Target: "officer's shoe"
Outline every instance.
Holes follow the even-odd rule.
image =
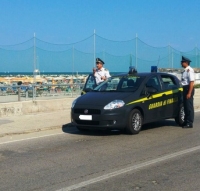
[[[182,127],[187,125],[187,122],[185,120],[181,125]]]
[[[193,125],[191,124],[186,124],[181,127],[183,128],[193,128]]]

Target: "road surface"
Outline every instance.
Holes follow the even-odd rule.
[[[81,133],[74,127],[66,125],[62,129],[58,129],[32,133],[22,135],[8,136],[0,139],[0,170],[1,174],[0,181],[0,190],[3,191],[7,190],[12,191],[18,190],[23,191],[31,190],[38,191],[74,190],[83,191],[131,191],[135,190],[144,191],[166,191],[184,191],[192,190],[196,191],[200,189],[200,116],[200,112],[196,112],[194,127],[193,129],[183,129],[177,126],[173,120],[166,120],[159,122],[145,125],[142,131],[137,135],[127,135],[119,131],[88,131]]]

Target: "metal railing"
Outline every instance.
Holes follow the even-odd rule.
[[[84,85],[83,83],[76,83],[72,84],[44,84],[38,85],[34,84],[28,85],[1,85],[0,88],[0,103],[13,102],[19,101],[36,100],[54,99],[58,98],[73,97],[77,97],[80,95]]]

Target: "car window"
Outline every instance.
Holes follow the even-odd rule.
[[[120,76],[112,77],[108,79],[95,88],[95,91],[113,91],[128,92],[135,91],[139,86],[143,80],[145,78],[137,76],[132,76],[126,75],[128,76]]]
[[[172,77],[174,76],[171,76],[161,75],[161,77],[163,84],[163,89],[170,89],[177,88],[176,80]]]
[[[156,76],[154,76],[149,79],[148,80],[145,85],[141,93],[141,96],[147,95],[147,89],[148,87],[156,89],[158,91],[162,90],[161,89],[161,88],[158,77]]]
[[[151,77],[148,81],[147,80],[146,87],[152,87],[156,89],[158,91],[160,91],[161,87],[158,79],[157,76],[153,76],[155,77]]]
[[[90,75],[88,79],[86,84],[85,89],[94,89],[96,87],[96,83],[95,79],[93,75]]]
[[[143,80],[143,77],[135,76],[125,76],[127,77],[123,77],[120,81],[117,88],[118,91],[127,92],[135,91],[140,85]]]

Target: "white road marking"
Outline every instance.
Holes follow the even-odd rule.
[[[118,176],[125,173],[149,166],[161,162],[174,158],[180,156],[196,151],[200,150],[200,146],[197,146],[195,147],[181,151],[177,152],[155,159],[139,164],[131,166],[130,167],[115,171],[116,172],[109,173],[92,179],[75,184],[71,186],[67,187],[57,190],[58,191],[70,191],[84,187],[101,181],[117,176]]]
[[[40,136],[27,138],[23,139],[16,140],[4,142],[2,143],[0,143],[0,145],[11,143],[23,141],[34,139],[36,139],[46,137],[58,135],[65,134],[67,133],[61,132],[63,133],[52,134]]]

